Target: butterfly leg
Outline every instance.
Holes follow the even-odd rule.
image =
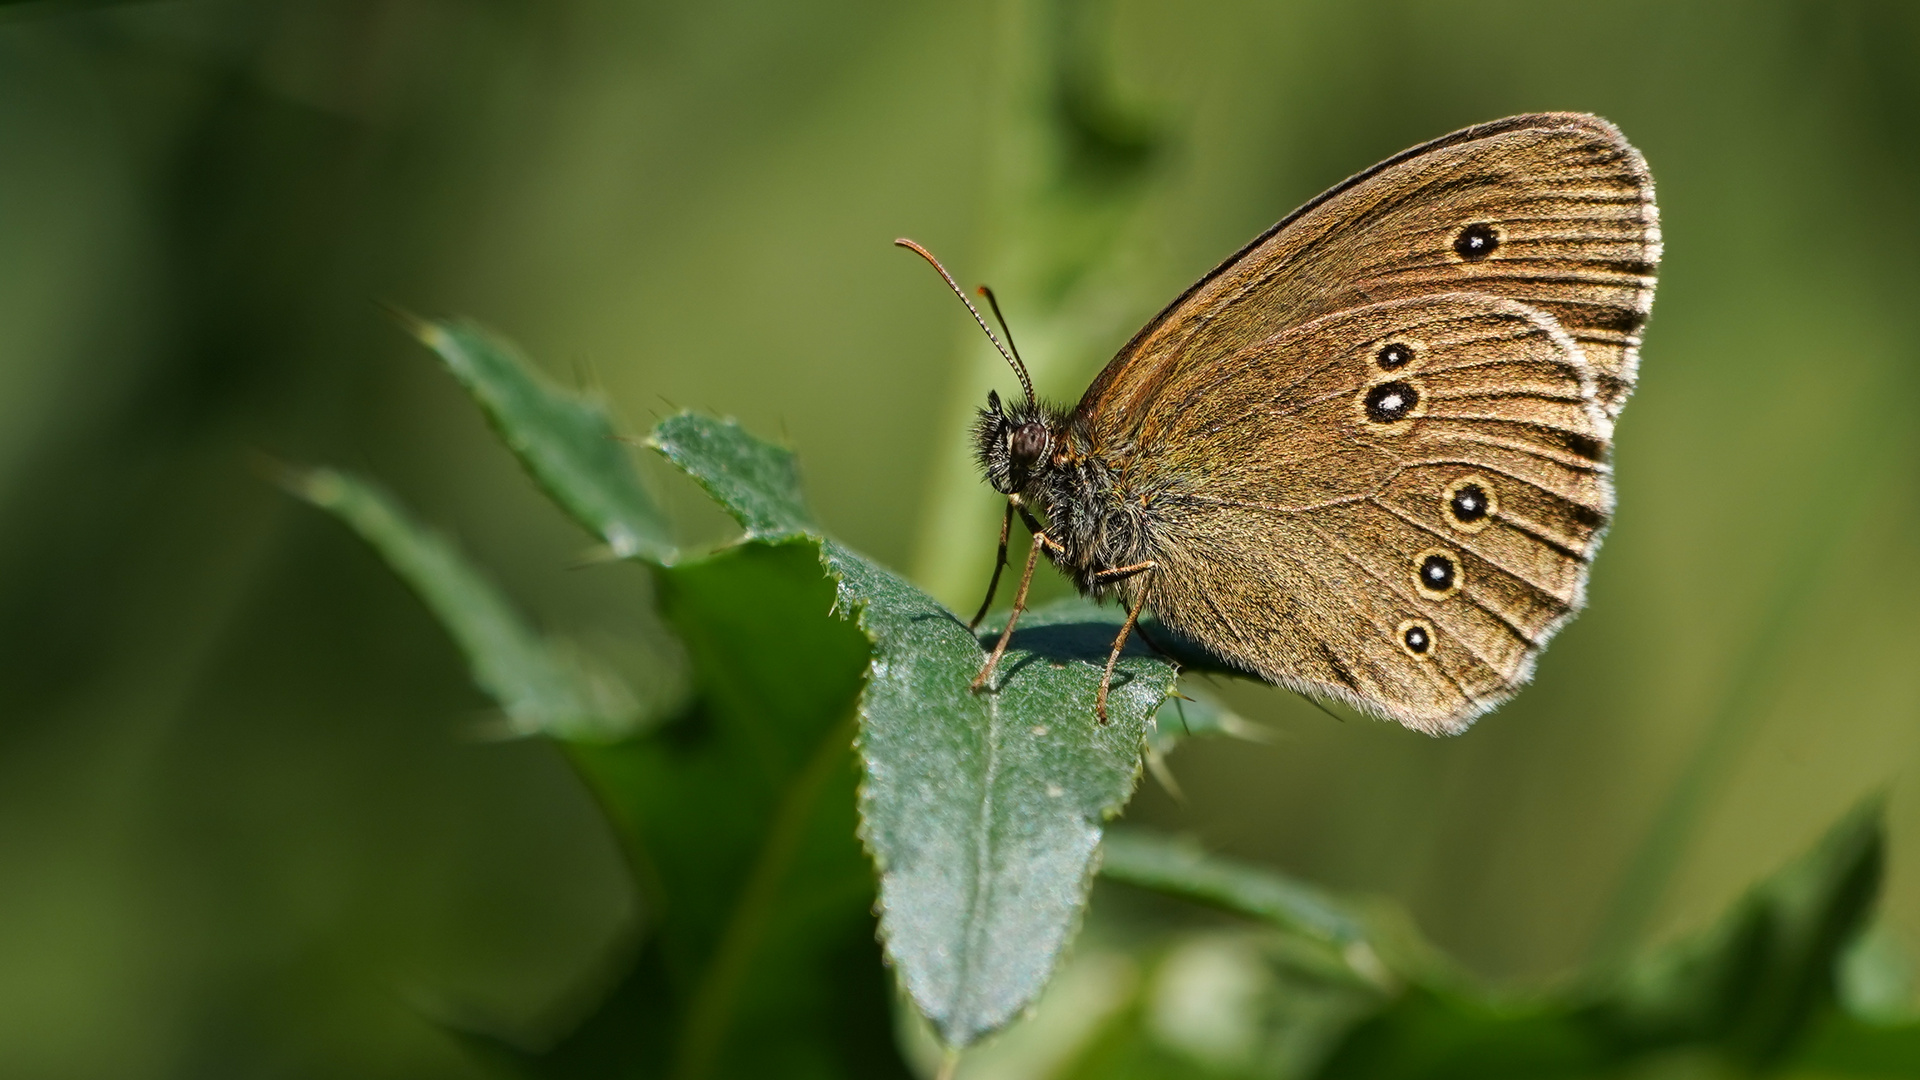
[[[1019,495],[1009,496],[1010,506],[1017,512],[1037,543],[1044,547],[1062,555],[1066,553],[1065,547],[1051,537],[1029,510]]]
[[[1142,610],[1151,582],[1150,578],[1142,586],[1113,645],[1106,663],[1096,701],[1096,719],[1103,725],[1108,722],[1107,701],[1115,668]],[[1095,577],[1110,582],[1157,569],[1157,562],[1149,561],[1099,572]]]
[[[1042,531],[1036,529],[1023,574],[1007,623],[984,667],[970,685],[976,692],[989,683],[1000,659],[1006,650],[1019,616],[1025,608],[1031,582],[1042,547],[1048,545],[1059,546]]]
[[[988,611],[995,594],[1003,572],[1008,562],[1007,557],[1011,524],[1016,506],[1010,497],[1006,507],[999,540],[996,562],[985,597],[976,614],[968,624],[968,630],[975,630],[983,620]]]

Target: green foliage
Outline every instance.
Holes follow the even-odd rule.
[[[666,1025],[632,1044],[675,1045],[676,1076],[732,1075],[747,1065],[721,1055],[728,1031],[779,1029],[773,1009],[756,1010],[741,988],[778,993],[819,980],[820,973],[759,971],[770,957],[806,954],[804,936],[776,946],[768,911],[789,911],[834,875],[794,867],[829,768],[854,740],[852,701],[867,673],[857,712],[862,784],[858,831],[879,870],[880,933],[902,985],[951,1045],[964,1046],[1010,1022],[1039,995],[1081,917],[1105,820],[1122,808],[1134,785],[1149,721],[1172,689],[1173,667],[1134,645],[1117,667],[1108,724],[1095,723],[1092,705],[1116,622],[1084,604],[1031,612],[1014,637],[991,693],[969,687],[983,660],[982,642],[950,613],[909,583],[841,544],[818,536],[790,453],[749,436],[735,424],[683,413],[660,424],[648,441],[737,517],[750,541],[707,558],[669,562],[670,552],[650,547],[662,608],[691,653],[696,705],[653,739],[573,753],[628,837],[639,879],[665,921],[652,928],[633,979],[684,989],[677,1012],[651,1010],[647,1024],[595,1020],[579,1038],[593,1045],[603,1024],[631,1032]],[[642,507],[632,465],[622,455],[586,452],[599,416],[539,381],[508,348],[469,326],[423,325],[420,336],[443,353],[534,477],[584,525],[607,534],[607,506]],[[471,638],[458,603],[434,605],[464,647]],[[483,579],[469,571],[441,574],[440,590],[455,595]],[[862,888],[827,888],[858,912],[869,904]],[[570,1040],[552,1060],[599,1060]],[[783,1039],[754,1039],[756,1051],[782,1055]],[[627,991],[608,1000],[621,1015]],[[730,910],[737,923],[709,925]]]
[[[1527,995],[1491,990],[1464,976],[1375,905],[1356,904],[1266,870],[1207,855],[1193,845],[1126,831],[1109,837],[1105,877],[1232,912],[1315,946],[1329,946],[1350,963],[1348,972],[1308,959],[1313,951],[1272,950],[1267,973],[1275,1003],[1259,1016],[1253,1045],[1272,1045],[1272,1030],[1297,1021],[1303,1009],[1331,1028],[1321,1054],[1278,1073],[1271,1053],[1223,1075],[1425,1080],[1633,1075],[1661,1061],[1691,1061],[1710,1075],[1814,1071],[1826,1076],[1909,1077],[1920,1065],[1920,1023],[1870,1025],[1837,1007],[1837,988],[1846,950],[1863,929],[1881,878],[1885,839],[1877,800],[1840,821],[1810,852],[1757,887],[1712,927],[1608,975],[1592,974],[1553,994]],[[1078,1075],[1104,1075],[1093,1067],[1128,1046],[1137,1061],[1165,1058],[1168,1065],[1123,1074],[1164,1078],[1222,1074],[1168,1049],[1137,1006],[1088,1047]],[[1328,995],[1345,989],[1349,1010],[1326,1011]]]
[[[1806,1046],[1814,1026],[1834,1019],[1835,981],[1843,949],[1862,929],[1879,887],[1885,840],[1877,801],[1845,818],[1808,854],[1758,887],[1708,931],[1634,963],[1623,975],[1569,993],[1518,1002],[1468,996],[1442,988],[1419,986],[1352,1032],[1323,1073],[1329,1077],[1524,1077],[1592,1075],[1683,1052],[1711,1055],[1738,1072],[1773,1072]],[[1909,1058],[1899,1073],[1849,1071],[1841,1075],[1910,1075],[1920,1060]]]
[[[1885,837],[1881,802],[1875,798],[1835,825],[1816,848],[1753,890],[1709,931],[1629,968],[1617,997],[1595,1008],[1592,1021],[1618,1045],[1628,1049],[1702,1040],[1720,1047],[1736,1062],[1759,1070],[1784,1060],[1817,1018],[1831,1011],[1836,1001],[1835,980],[1844,949],[1863,931],[1883,878]]]
[[[933,245],[966,285],[992,283],[1042,392],[1069,401],[1130,332],[1220,258],[1333,179],[1458,125],[1541,107],[1590,109],[1617,121],[1653,163],[1670,244],[1639,394],[1620,427],[1619,510],[1584,615],[1556,640],[1529,690],[1462,739],[1433,742],[1373,722],[1332,722],[1286,693],[1232,685],[1216,699],[1274,733],[1271,747],[1164,744],[1207,721],[1180,697],[1156,713],[1153,742],[1171,762],[1128,806],[1129,825],[1188,832],[1306,881],[1402,895],[1463,960],[1511,989],[1501,1006],[1703,921],[1865,789],[1890,790],[1891,880],[1874,935],[1847,947],[1840,996],[1778,1070],[1913,1074],[1915,879],[1912,620],[1920,579],[1905,573],[1920,526],[1920,425],[1911,409],[1920,269],[1920,5],[1895,3],[1307,4],[1013,0],[997,5],[480,3],[338,0],[277,4],[8,3],[0,78],[1,347],[0,754],[0,1076],[329,1076],[455,1080],[494,1076],[416,1010],[424,999],[528,1038],[570,1030],[671,918],[627,880],[619,840],[558,742],[474,740],[474,728],[531,730],[469,687],[468,663],[370,548],[239,467],[255,451],[374,475],[485,563],[551,667],[619,671],[653,742],[701,707],[692,670],[635,663],[661,641],[651,560],[576,568],[584,538],[544,511],[467,403],[367,302],[474,311],[523,335],[555,377],[590,363],[628,436],[686,404],[721,409],[799,449],[818,521],[964,615],[979,598],[1000,513],[961,436],[974,407],[1011,376],[925,269],[885,243],[902,232]],[[1041,1045],[1048,1075],[1089,1038],[1113,1049],[1080,1076],[1326,1060],[1325,1039],[1382,1007],[1347,975],[1296,971],[1328,953],[1298,934],[1113,883],[1096,885],[1086,921],[1037,1014],[964,1056],[958,1080],[988,1076],[1005,1051]],[[697,490],[599,431],[578,445],[625,470],[631,454],[680,538],[716,525]],[[1223,988],[1252,986],[1260,1039],[1225,1048],[1169,1005],[1220,1021]],[[870,918],[859,955],[817,986],[857,1005],[876,976]],[[1717,1050],[1636,1064],[1646,1079],[1726,1072]],[[1353,906],[1382,950],[1394,926],[1371,905]],[[637,1006],[683,1017],[666,993]]]
[[[697,482],[741,523],[749,538],[764,539],[819,533],[802,494],[797,466],[790,452],[749,436],[731,421],[720,422],[685,412],[661,423],[647,441]]]
[[[1389,978],[1368,938],[1364,919],[1321,890],[1278,873],[1210,856],[1195,843],[1128,830],[1116,832],[1108,838],[1101,873],[1109,879],[1233,911],[1328,947],[1364,982],[1384,982]]]
[[[448,369],[479,404],[496,431],[548,495],[580,523],[603,540],[613,555],[664,561],[672,556],[666,525],[619,443],[605,409],[597,400],[559,391],[510,345],[468,321],[408,322],[410,330],[441,357]]]
[[[796,1077],[882,1077],[902,1074],[890,1042],[889,991],[874,936],[871,876],[854,835],[854,710],[866,661],[867,643],[853,627],[825,615],[833,595],[810,541],[746,545],[656,571],[662,611],[688,648],[694,704],[655,735],[614,745],[570,747],[574,759],[617,827],[640,887],[648,927],[630,972],[580,1027],[529,1061],[535,1074],[551,1076]]]
[[[536,480],[583,525],[609,538],[651,536],[635,553],[650,559],[659,608],[688,653],[690,700],[654,732],[616,742],[578,738],[577,725],[520,726],[560,737],[622,839],[647,924],[635,955],[615,961],[626,972],[578,1022],[550,1045],[528,1050],[476,1031],[472,1042],[534,1075],[884,1077],[902,1074],[891,1040],[890,995],[875,938],[871,876],[855,836],[853,734],[869,643],[853,626],[831,615],[834,588],[821,571],[816,541],[800,537],[744,544],[705,558],[675,560],[633,467],[596,408],[538,379],[511,348],[467,325],[422,324],[420,337],[441,351]],[[574,686],[501,596],[446,543],[409,524],[387,496],[333,473],[317,470],[298,480],[297,491],[352,523],[423,597],[470,658],[478,685],[513,713],[523,697],[546,703]],[[705,444],[765,506],[776,490],[760,466],[778,453],[760,443]]]
[[[1108,725],[1094,723],[1093,700],[1117,626],[1081,605],[1029,614],[1015,635],[991,693],[969,689],[983,661],[981,641],[948,611],[913,585],[833,540],[822,540],[823,559],[838,581],[837,609],[855,613],[874,645],[869,681],[861,703],[860,753],[866,779],[860,794],[861,833],[878,868],[882,936],[905,989],[950,1045],[964,1046],[1010,1022],[1038,996],[1080,917],[1104,820],[1119,811],[1133,788],[1147,723],[1172,687],[1173,669],[1136,647],[1124,656],[1115,678]],[[790,456],[745,434],[738,426],[687,414],[662,422],[651,441],[725,505],[753,535],[787,535],[809,527]]]
[[[883,924],[888,947],[909,993],[951,1045],[963,1046],[1011,1021],[1036,998],[1080,919],[1105,819],[1118,812],[1134,787],[1146,722],[1173,683],[1171,667],[1140,654],[1123,656],[1105,726],[1094,722],[1092,704],[1115,628],[1108,622],[1062,621],[1042,611],[1025,620],[1005,658],[999,690],[976,695],[965,689],[980,665],[979,647],[963,627],[925,601],[917,608],[886,601],[875,592],[862,620],[876,638],[875,677],[864,700],[861,751],[868,778],[862,792],[862,833],[880,869]]]
[[[918,588],[818,530],[791,454],[725,422],[685,412],[660,423],[648,441],[740,521],[747,538],[706,557],[680,558],[599,411],[544,383],[509,349],[469,326],[422,325],[420,336],[440,350],[538,482],[584,525],[647,562],[661,613],[687,650],[690,692],[682,709],[639,731],[631,692],[526,626],[487,578],[370,484],[326,469],[295,475],[289,487],[352,525],[424,599],[469,657],[475,680],[525,732],[559,737],[621,837],[647,921],[621,977],[551,1044],[528,1050],[479,1033],[472,1041],[536,1076],[897,1077],[880,941],[901,987],[947,1047],[963,1048],[1013,1022],[1038,999],[1081,922],[1094,875],[1249,921],[1232,961],[1253,972],[1231,1037],[1182,1035],[1161,999],[1193,980],[1197,953],[1178,937],[1137,947],[1149,976],[1054,1075],[1069,1077],[1312,1076],[1394,1080],[1612,1075],[1684,1054],[1750,1073],[1802,1063],[1836,1076],[1898,1076],[1917,1066],[1915,1027],[1871,1026],[1844,1013],[1837,980],[1878,895],[1885,848],[1877,802],[1846,818],[1814,851],[1755,890],[1711,930],[1624,968],[1551,994],[1523,996],[1489,990],[1448,961],[1388,905],[1355,903],[1270,870],[1216,858],[1195,845],[1131,829],[1103,837],[1134,788],[1145,748],[1164,753],[1182,736],[1248,733],[1231,712],[1172,694],[1175,665],[1137,643],[1120,660],[1106,725],[1091,710],[1116,620],[1078,600],[1028,613],[989,692],[970,690],[986,642]]]
[[[292,492],[341,518],[380,553],[389,566],[418,594],[466,655],[475,685],[500,705],[514,734],[549,734],[564,738],[603,739],[630,733],[641,718],[633,692],[619,677],[562,640],[546,638],[526,624],[499,589],[465,559],[452,542],[413,522],[392,496],[373,483],[329,468],[287,473],[282,480]]]

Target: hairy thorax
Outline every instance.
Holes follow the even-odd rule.
[[[990,485],[1045,521],[1042,550],[1083,592],[1100,598],[1115,593],[1132,600],[1146,581],[1136,576],[1111,574],[1158,558],[1153,498],[1128,479],[1126,448],[1099,445],[1083,418],[1057,406],[1032,400],[1004,405],[996,394],[989,394],[987,407],[979,412],[974,431],[978,461]]]
[[[1100,572],[1136,565],[1156,557],[1150,503],[1129,489],[1123,461],[1095,446],[1083,421],[1071,416],[1054,428],[1050,454],[1041,467],[1034,470],[1024,495],[1044,513],[1049,534],[1063,550],[1047,549],[1048,556],[1086,593],[1100,598],[1116,591],[1129,596],[1141,580],[1132,578],[1110,583],[1094,579]]]

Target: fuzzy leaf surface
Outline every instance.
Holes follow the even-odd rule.
[[[674,554],[665,520],[646,492],[626,447],[618,439],[606,410],[597,400],[555,387],[512,345],[468,321],[414,322],[415,335],[438,354],[452,374],[474,398],[504,442],[548,495],[583,526],[600,537],[616,557],[641,557],[654,562],[669,561]]]
[[[639,721],[640,708],[630,688],[620,678],[563,642],[548,639],[529,626],[495,585],[473,566],[451,541],[414,521],[391,495],[369,481],[332,469],[316,469],[286,476],[286,485],[297,495],[343,520],[374,548],[394,572],[420,596],[465,655],[475,685],[501,706],[515,734],[550,734],[573,738],[603,739],[632,731]]]
[[[946,1042],[963,1047],[1012,1021],[1038,996],[1077,926],[1087,897],[1104,822],[1124,805],[1135,784],[1147,723],[1173,686],[1174,668],[1135,645],[1123,658],[1113,684],[1109,724],[1097,724],[1092,707],[1117,620],[1079,605],[1023,617],[991,691],[975,694],[969,686],[985,659],[982,642],[946,609],[909,582],[831,539],[819,539],[822,558],[838,583],[836,608],[857,618],[873,645],[860,712],[860,833],[880,873],[881,933],[901,983]],[[818,534],[804,503],[790,456],[727,423],[687,413],[661,424],[652,442],[726,506],[753,535]]]

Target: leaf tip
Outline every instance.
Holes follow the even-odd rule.
[[[310,470],[284,461],[264,451],[252,450],[246,454],[249,468],[260,478],[298,496],[302,496],[302,486]]]
[[[295,497],[320,508],[327,509],[337,506],[345,495],[346,479],[332,468],[299,466],[284,462],[265,454],[257,454],[254,459],[254,467],[268,480]]]
[[[432,348],[437,350],[439,346],[434,339],[435,335],[443,334],[437,323],[419,316],[397,305],[381,300],[374,300],[375,304],[406,333]]]

